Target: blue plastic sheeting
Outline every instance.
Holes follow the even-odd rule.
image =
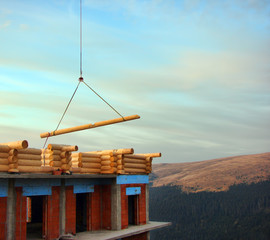
[[[94,186],[92,185],[86,185],[80,184],[76,184],[75,186],[74,184],[73,192],[76,193],[85,193],[94,192]]]
[[[6,179],[0,179],[0,197],[7,197],[8,195],[8,180]]]
[[[137,195],[141,194],[141,187],[127,187],[126,190],[126,195]]]
[[[47,195],[51,195],[52,193],[51,186],[32,186],[28,187],[23,187],[23,196],[34,196]]]
[[[149,182],[149,176],[147,175],[120,175],[118,176],[117,177],[117,184],[148,184]]]
[[[32,196],[47,195],[51,195],[52,193],[51,187],[54,186],[60,186],[61,184],[61,180],[59,179],[16,179],[15,183],[15,187],[23,187],[23,196]]]

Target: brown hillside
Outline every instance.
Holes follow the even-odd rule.
[[[238,156],[204,161],[183,163],[159,164],[153,164],[153,186],[156,187],[166,185],[180,185],[184,191],[196,192],[203,191],[226,191],[232,184],[249,183],[263,181],[270,178],[270,152],[267,153]]]

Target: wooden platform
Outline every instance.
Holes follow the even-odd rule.
[[[139,234],[147,232],[156,229],[166,227],[171,225],[171,222],[155,222],[151,221],[147,224],[138,226],[130,226],[126,229],[115,231],[106,230],[91,232],[82,232],[77,234],[74,238],[74,239],[83,240],[114,240]]]

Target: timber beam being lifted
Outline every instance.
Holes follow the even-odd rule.
[[[50,132],[45,132],[40,134],[40,137],[43,138],[59,135],[73,132],[78,131],[95,128],[98,127],[109,125],[122,122],[138,119],[141,117],[138,115],[130,115],[132,116],[127,116],[122,118],[118,118],[104,121],[97,122],[93,124],[87,124],[69,128],[61,129]]]

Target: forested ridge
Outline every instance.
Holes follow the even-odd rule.
[[[191,240],[227,240],[231,239],[248,240],[270,240],[270,181],[258,182],[260,183],[232,185],[228,191],[214,192],[205,192],[191,193],[183,192],[179,186],[150,187],[150,220],[157,221],[167,221],[172,222],[172,226],[163,229],[151,231],[151,240],[171,240],[176,239]]]

